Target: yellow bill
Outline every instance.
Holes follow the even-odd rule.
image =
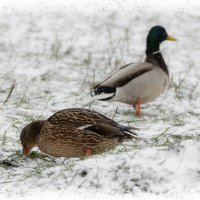
[[[177,41],[177,39],[173,37],[168,35],[166,39],[167,40],[173,41]]]

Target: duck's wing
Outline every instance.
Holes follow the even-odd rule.
[[[106,139],[115,139],[120,142],[124,141],[124,139],[130,139],[134,138],[138,139],[138,137],[133,134],[133,135],[126,133],[123,132],[117,128],[106,124],[97,123],[92,125],[88,125],[87,127],[70,127],[72,126],[65,127],[61,127],[56,125],[52,125],[51,123],[47,121],[43,127],[43,131],[50,133],[52,134],[49,134],[52,140],[59,140],[63,143],[68,142],[74,143],[74,145],[85,145],[88,147],[94,145],[96,145]]]
[[[112,126],[112,125],[99,122],[98,122],[94,124],[84,128],[83,130],[88,131],[94,132],[102,136],[103,137],[107,138],[111,138],[116,137],[122,140],[126,139],[130,139],[134,138],[135,139],[139,139],[139,138],[136,133],[132,132],[129,128],[126,127],[125,129],[124,127]]]
[[[116,88],[118,87],[122,87],[128,83],[132,80],[152,70],[155,67],[151,64],[149,63],[145,63],[135,64],[131,63],[122,67],[107,78],[102,82],[97,85],[93,88],[92,87],[92,91],[91,95],[93,96],[102,94],[108,94],[108,97],[105,95],[105,99],[104,97],[100,100],[108,100],[115,96]]]
[[[117,130],[124,133],[136,135],[135,133],[130,130],[136,129],[135,127],[131,127],[125,126],[119,124],[113,120],[95,111],[93,111],[88,109],[74,108],[70,108],[72,109],[68,109],[62,110],[56,113],[47,120],[49,122],[53,125],[55,125],[61,127],[72,127],[76,128],[80,130],[85,130],[99,132],[103,132],[107,135],[109,131],[112,132]]]

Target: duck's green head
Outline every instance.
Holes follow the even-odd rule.
[[[164,27],[160,26],[156,26],[152,27],[148,34],[147,39],[147,53],[152,53],[158,51],[159,51],[159,47],[161,42],[166,41],[164,40],[176,41],[177,39],[173,37],[168,35]]]

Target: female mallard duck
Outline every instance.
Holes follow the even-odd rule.
[[[168,35],[164,27],[160,26],[153,26],[147,35],[146,59],[144,63],[135,64],[131,63],[124,66],[110,76],[92,89],[93,94],[91,94],[92,96],[99,95],[99,100],[108,100],[112,99],[118,101],[133,105],[136,110],[136,115],[140,115],[140,104],[143,104],[152,101],[163,93],[169,79],[169,74],[167,66],[165,62],[159,49],[160,43],[166,40],[177,41],[174,37]],[[101,96],[104,95],[104,97]]]
[[[35,121],[26,126],[22,131],[20,137],[24,155],[28,155],[30,151],[33,147],[37,145],[39,149],[43,152],[56,157],[83,157],[84,155],[88,155],[100,153],[109,149],[114,148],[118,144],[122,142],[126,139],[138,138],[136,134],[130,130],[134,127],[123,126],[110,119],[99,113],[91,110],[85,109],[73,108],[75,109],[68,109],[62,110],[56,113],[47,120]]]

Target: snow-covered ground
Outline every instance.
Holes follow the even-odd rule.
[[[133,197],[137,199],[159,195],[157,199],[181,197],[191,194],[196,195],[200,192],[200,101],[200,67],[200,30],[199,25],[200,17],[180,12],[150,12],[138,10],[131,12],[112,12],[90,13],[78,12],[58,13],[60,12],[30,14],[26,13],[4,14],[0,16],[0,125],[0,195],[7,196],[18,195],[18,197],[52,192],[62,198],[72,195],[82,195],[109,199],[107,195],[112,195],[117,198]],[[148,142],[137,141],[127,142],[112,151],[83,160],[51,157],[41,153],[36,147],[29,158],[22,157],[19,136],[22,128],[28,123],[34,120],[47,118],[58,110],[72,107],[90,108],[108,116],[123,124],[133,125],[139,128],[138,135],[147,138]],[[169,34],[177,38],[177,42],[164,42],[161,46],[161,50],[170,70],[171,84],[164,94],[153,102],[142,106],[143,115],[139,118],[134,116],[132,107],[121,103],[93,101],[89,94],[91,87],[103,79],[108,74],[126,63],[143,61],[147,34],[151,27],[158,24],[164,26]],[[14,79],[16,83],[14,89],[7,103],[3,105]]]

